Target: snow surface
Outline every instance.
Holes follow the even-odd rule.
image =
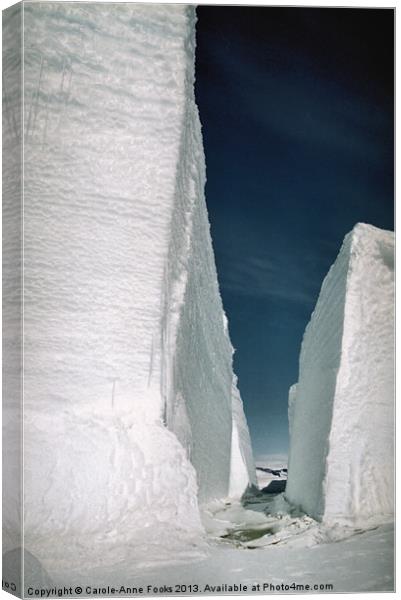
[[[285,495],[289,502],[300,507],[310,515],[328,524],[345,523],[360,526],[392,519],[394,508],[394,368],[393,360],[394,330],[394,234],[365,224],[357,224],[351,233],[346,236],[338,257],[324,280],[318,301],[303,338],[300,360],[299,383],[290,389],[289,418],[291,431],[288,479]]]
[[[203,508],[202,518],[208,533],[208,544],[202,553],[190,547],[180,553],[160,553],[160,546],[149,541],[146,554],[138,556],[132,546],[127,546],[125,557],[113,565],[91,568],[81,565],[73,569],[60,570],[54,575],[51,583],[40,587],[82,585],[86,596],[86,587],[99,590],[108,586],[143,587],[143,595],[154,594],[153,588],[157,587],[165,597],[177,591],[176,586],[198,586],[198,591],[208,594],[216,594],[220,585],[220,593],[251,593],[251,586],[259,586],[255,593],[292,592],[292,588],[285,590],[282,585],[311,585],[311,591],[351,592],[366,591],[389,591],[394,589],[394,533],[392,524],[384,524],[365,531],[342,526],[328,527],[289,507],[281,495],[272,496],[260,494],[249,497],[245,504],[238,501],[216,501]],[[249,586],[246,591],[223,588],[235,585]],[[46,579],[42,569],[36,570],[36,579]],[[312,587],[328,584],[334,587],[325,590]],[[188,595],[197,590],[187,587],[185,591]],[[269,585],[280,586],[272,591]],[[173,588],[170,593],[164,586]]]
[[[49,570],[84,563],[88,566],[121,559],[132,546],[132,558],[146,555],[149,544],[162,545],[167,559],[184,542],[200,553],[205,541],[198,504],[232,494],[240,496],[255,478],[248,431],[232,367],[233,352],[219,292],[204,194],[205,170],[200,124],[194,98],[195,10],[193,6],[77,3],[24,3],[24,122],[25,126],[24,253],[25,546]],[[11,495],[5,510],[12,515]],[[6,312],[14,300],[6,299]]]

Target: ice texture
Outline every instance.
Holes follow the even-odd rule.
[[[297,389],[297,384],[293,384],[290,388],[289,390],[288,403],[288,416],[289,430],[289,434],[291,437],[292,429],[293,417],[295,408],[295,404]]]
[[[240,497],[249,485],[257,486],[257,482],[255,469],[249,432],[243,408],[241,397],[237,385],[237,379],[235,375],[232,384],[232,399],[233,405],[232,432],[231,455],[231,465],[229,489],[229,495],[234,498]]]
[[[232,348],[219,291],[204,194],[205,170],[200,123],[194,97],[195,8],[191,5],[56,3],[24,3],[24,326],[25,546],[47,566],[120,560],[129,546],[162,543],[167,548],[179,540],[203,537],[198,504],[233,493],[240,496],[255,479],[249,435],[232,367]]]
[[[345,238],[340,252],[323,283],[317,304],[304,334],[301,350],[298,385],[291,388],[289,413],[291,429],[288,480],[286,490],[286,498],[312,516],[327,523],[342,523],[359,526],[392,518],[394,507],[394,361],[393,353],[394,337],[394,234],[366,224],[357,224]]]

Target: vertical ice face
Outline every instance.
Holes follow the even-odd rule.
[[[248,430],[232,370],[232,351],[219,292],[204,195],[205,169],[200,124],[194,97],[195,10],[190,6],[61,3],[24,3],[25,151],[24,225],[25,273],[25,511],[27,548],[44,560],[63,563],[100,560],[102,548],[147,543],[153,539],[181,539],[201,532],[198,503],[229,494],[233,473],[241,472],[234,489],[240,495],[254,478]],[[233,422],[237,435],[233,451]]]
[[[291,438],[292,430],[293,416],[294,414],[296,398],[297,388],[297,384],[293,384],[290,388],[289,390],[288,403],[288,414],[289,434]]]
[[[223,310],[218,285],[203,189],[205,178],[203,153],[199,119],[193,96],[193,88],[191,80],[186,111],[183,122],[182,147],[178,164],[176,192],[172,218],[172,229],[164,287],[164,320],[162,330],[163,358],[162,369],[163,399],[165,403],[165,418],[167,426],[180,437],[197,472],[200,501],[227,495],[229,481],[231,449],[231,416],[232,348],[223,323],[222,314]]]
[[[394,233],[359,223],[346,237],[338,257],[324,281],[317,304],[305,332],[301,350],[299,380],[294,395],[294,385],[290,392],[290,447],[289,468],[286,495],[289,501],[300,506],[309,514],[328,523],[341,522],[359,524],[391,517],[393,512],[394,366],[393,362],[394,294]]]
[[[182,139],[193,58],[193,11],[185,7],[168,6],[114,5],[57,2],[24,4],[25,80],[25,326],[25,377],[29,392],[25,404],[37,408],[50,402],[73,407],[87,404],[99,411],[129,411],[153,419],[160,414],[162,401],[158,384],[160,323],[163,313],[162,301],[163,271],[166,264]]]
[[[233,413],[232,426],[231,461],[229,495],[233,497],[240,497],[249,485],[257,485],[256,475],[249,432],[239,391],[237,385],[237,378],[235,374],[232,383],[232,409]]]

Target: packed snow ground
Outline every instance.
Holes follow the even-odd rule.
[[[164,589],[167,596],[178,588],[187,592],[222,593],[278,593],[302,591],[320,592],[389,591],[393,589],[393,525],[389,523],[365,531],[341,526],[329,528],[290,508],[281,494],[268,494],[255,490],[241,501],[228,499],[211,503],[203,509],[202,520],[208,534],[192,546],[176,546],[176,553],[160,553],[160,546],[149,539],[140,550],[147,550],[141,557],[131,548],[126,548],[126,556],[112,566],[61,572],[51,581],[46,577],[42,578],[41,586],[77,585],[104,590],[109,586],[119,589],[124,586],[129,596],[129,588],[142,587],[144,595],[153,593],[153,588]],[[266,477],[261,476],[261,487],[265,487]],[[273,475],[268,475],[270,481],[280,479]]]
[[[394,528],[391,522],[365,530],[341,526],[327,527],[289,506],[283,494],[266,493],[266,488],[273,482],[285,482],[285,463],[281,462],[257,463],[259,490],[255,488],[241,500],[228,498],[210,503],[202,509],[202,520],[206,534],[185,543],[171,531],[165,547],[160,545],[160,539],[149,531],[140,544],[132,544],[121,548],[125,556],[115,556],[111,565],[109,555],[104,556],[104,564],[95,568],[79,567],[61,569],[49,576],[31,556],[26,559],[29,567],[27,586],[44,590],[54,597],[60,587],[81,586],[84,595],[102,594],[109,597],[112,586],[121,595],[131,595],[141,588],[140,595],[196,593],[215,594],[220,593],[269,594],[273,593],[391,591],[394,587]]]

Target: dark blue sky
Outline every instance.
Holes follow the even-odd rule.
[[[288,388],[298,378],[298,359],[303,332],[316,302],[322,281],[338,252],[345,234],[359,221],[393,230],[393,11],[384,9],[280,8],[199,6],[197,33],[196,96],[202,122],[207,169],[206,195],[221,291],[229,321],[231,338],[236,351],[234,363],[249,424],[255,455],[287,452],[288,443],[287,402]]]

